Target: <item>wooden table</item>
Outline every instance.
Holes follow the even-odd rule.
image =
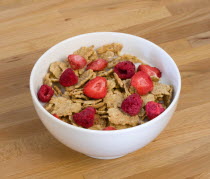
[[[210,0],[145,0],[141,1],[131,0],[79,0],[38,0],[34,1],[24,0],[0,0],[0,98],[1,102],[0,115],[0,178],[8,177],[15,178],[23,177],[36,178],[83,178],[87,179],[98,178],[132,178],[178,179],[182,178],[193,179],[203,179],[210,178]],[[29,91],[29,76],[34,63],[49,47],[69,37],[84,33],[96,31],[114,31],[132,34],[146,38],[163,47],[173,58],[179,67],[182,77],[182,87],[181,96],[177,110],[171,122],[160,136],[144,148],[126,156],[115,160],[101,160],[93,159],[69,149],[52,137],[42,124],[34,110]]]

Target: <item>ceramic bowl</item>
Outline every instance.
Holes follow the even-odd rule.
[[[120,157],[140,149],[156,138],[166,126],[170,120],[176,108],[180,93],[181,85],[181,79],[179,71],[174,61],[163,49],[151,42],[145,39],[136,36],[123,33],[111,32],[96,32],[76,36],[65,40],[57,44],[45,52],[38,60],[35,64],[31,73],[30,80],[30,89],[33,102],[38,115],[46,128],[47,128],[52,135],[62,143],[72,149],[94,158],[103,159],[112,159]],[[96,48],[108,43],[112,43],[114,42],[123,44],[123,48],[122,53],[131,54],[160,69],[162,73],[162,81],[167,84],[173,85],[174,91],[173,100],[168,108],[160,115],[147,123],[134,127],[126,129],[110,131],[100,131],[81,128],[68,124],[56,118],[45,110],[42,103],[41,104],[37,97],[37,92],[42,84],[44,76],[48,70],[49,65],[53,62],[66,59],[67,56],[83,46],[89,46],[94,45]]]

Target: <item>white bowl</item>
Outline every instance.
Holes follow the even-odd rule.
[[[132,35],[122,33],[110,32],[97,32],[95,33],[90,33],[77,36],[67,39],[57,44],[51,48],[41,56],[34,66],[30,78],[30,89],[33,102],[38,115],[45,126],[49,130],[52,135],[62,143],[74,150],[94,158],[103,159],[114,159],[135,151],[143,147],[155,139],[166,126],[171,118],[176,108],[181,88],[181,79],[179,71],[173,59],[162,49],[148,40]],[[144,124],[131,128],[113,131],[100,131],[92,130],[76,127],[59,120],[46,111],[37,98],[37,92],[43,82],[43,78],[47,71],[49,66],[52,62],[65,59],[69,54],[83,46],[95,45],[96,48],[105,44],[116,42],[123,44],[123,49],[122,53],[128,53],[136,56],[154,66],[159,68],[162,72],[162,80],[166,83],[174,86],[174,95],[173,100],[169,107],[160,115],[154,119]]]

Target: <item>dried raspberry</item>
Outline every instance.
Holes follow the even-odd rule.
[[[102,130],[115,130],[117,129],[111,126],[107,126],[109,127],[106,127]]]
[[[124,62],[119,62],[114,68],[114,72],[120,77],[118,78],[124,79],[128,79],[132,77],[135,73],[135,66],[132,62],[128,61],[122,61]]]
[[[79,113],[75,113],[73,116],[73,121],[74,119],[75,123],[85,128],[89,128],[89,127],[93,126],[94,122],[94,118],[96,111],[93,107],[88,107],[86,108],[80,112]]]
[[[66,87],[74,85],[78,82],[78,78],[75,74],[73,70],[71,68],[67,68],[61,75],[59,81],[59,82],[62,86]]]
[[[121,105],[122,110],[132,116],[134,116],[138,114],[139,113],[142,106],[143,101],[142,101],[141,97],[137,94],[133,94],[129,96],[125,99],[124,100]]]
[[[42,102],[49,102],[54,93],[54,90],[52,89],[53,88],[47,85],[42,85],[39,90],[37,94],[38,95],[38,99]]]
[[[151,120],[152,119],[158,116],[159,115],[165,110],[161,104],[159,103],[153,102],[155,101],[151,101],[147,103],[145,107],[147,117]]]

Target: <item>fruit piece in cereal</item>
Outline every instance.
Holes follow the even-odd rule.
[[[88,64],[86,69],[92,69],[94,71],[100,71],[104,69],[104,67],[105,69],[108,63],[107,60],[103,59],[98,59],[94,61],[92,61],[92,62]]]
[[[139,118],[136,114],[136,116],[130,116],[126,114],[123,113],[120,109],[116,108],[109,108],[108,111],[109,119],[110,123],[112,123],[118,125],[125,125],[127,124],[132,126],[136,126],[139,122]]]
[[[153,94],[149,93],[148,94],[141,96],[141,97],[143,101],[143,106],[144,106],[150,101],[155,101],[155,96]]]
[[[97,59],[98,58],[97,54],[94,49],[94,46],[89,46],[91,47],[82,47],[76,51],[75,50],[74,54],[79,55],[83,57],[87,60],[88,63],[92,61]]]
[[[138,69],[136,70],[138,71],[142,71],[148,74],[150,77],[161,78],[161,72],[158,68],[149,66],[150,65],[139,65]]]
[[[105,102],[108,108],[116,107],[120,107],[122,102],[124,98],[123,94],[115,90],[114,92],[110,91],[108,92],[104,99],[104,104]]]
[[[109,127],[106,127],[102,130],[115,130],[117,129],[111,126],[107,126]]]
[[[83,91],[85,95],[91,98],[96,99],[101,99],[105,97],[107,93],[107,82],[106,78],[102,77],[97,77],[91,80],[87,83],[86,84],[84,87]]]
[[[59,79],[63,71],[67,69],[68,68],[65,62],[56,61],[56,62],[51,63],[49,70],[57,79]]]
[[[86,66],[87,62],[85,58],[79,55],[72,54],[68,56],[68,61],[72,69],[75,70],[84,68]]]
[[[148,75],[144,72],[140,71],[136,73],[131,79],[131,84],[137,91],[140,95],[144,95],[153,90],[153,83],[149,75]]]
[[[115,54],[119,55],[119,54],[123,47],[122,44],[116,43],[111,43],[113,44],[108,44],[101,47],[96,50],[98,54],[102,54],[108,51],[114,52]]]
[[[59,119],[60,119],[58,115],[57,114],[53,114],[53,116]]]
[[[71,68],[67,68],[61,75],[59,81],[59,82],[62,86],[66,87],[74,85],[78,82],[78,78],[75,74],[73,70]]]
[[[81,109],[81,104],[79,103],[74,103],[69,99],[62,97],[52,97],[52,98],[49,102],[49,103],[54,105],[52,105],[52,109],[51,113],[54,114],[54,113],[58,115],[59,116],[63,116],[72,115],[72,113],[75,113],[80,111]]]
[[[90,69],[86,71],[80,76],[78,83],[78,84],[75,85],[75,88],[79,88],[83,85],[88,81],[91,79],[96,77],[96,74],[92,71],[94,70]]]
[[[147,116],[150,120],[153,119],[159,115],[165,110],[161,104],[159,103],[153,102],[155,101],[152,101],[148,102],[145,106],[146,114]]]
[[[42,85],[39,90],[37,94],[38,98],[41,102],[49,102],[52,97],[54,93],[54,90],[52,89],[53,88],[47,85]]]
[[[86,108],[80,112],[79,113],[75,113],[73,116],[73,121],[74,119],[75,123],[85,128],[89,128],[89,127],[93,126],[94,122],[95,112],[96,112],[94,108],[92,107],[88,107]]]
[[[114,72],[120,77],[118,78],[124,79],[128,79],[132,77],[135,73],[135,66],[132,62],[128,61],[122,61],[124,62],[119,62],[114,68]]]
[[[129,96],[125,99],[123,101],[121,105],[121,109],[125,112],[131,116],[133,116],[137,115],[140,111],[141,110],[143,101],[142,101],[141,97],[137,94],[133,94]]]

